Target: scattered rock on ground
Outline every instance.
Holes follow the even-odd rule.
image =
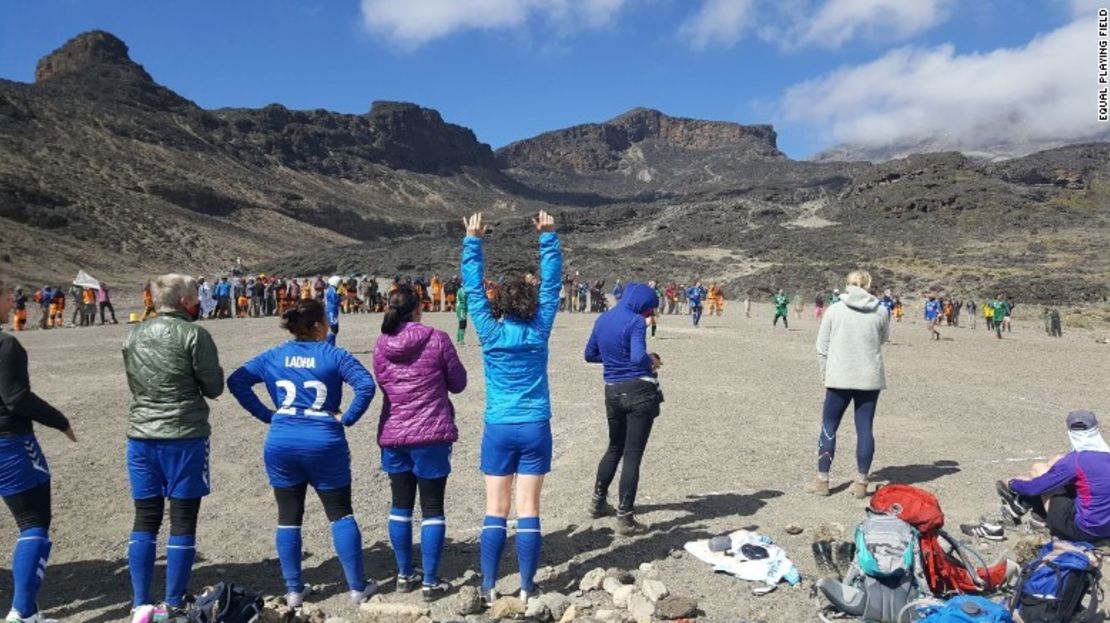
[[[635,584],[635,577],[630,571],[618,568],[611,568],[606,571],[606,577],[614,578],[622,584]]]
[[[596,618],[607,623],[618,623],[623,617],[619,611],[611,609],[599,609],[595,614]]]
[[[569,598],[559,593],[544,593],[538,598],[546,604],[553,620],[557,621],[560,620],[571,605],[571,602]]]
[[[430,610],[413,604],[373,602],[368,602],[360,605],[359,612],[360,619],[367,623],[416,623],[422,618],[430,615]]]
[[[566,608],[562,616],[558,619],[558,623],[570,623],[576,620],[578,615],[578,610],[575,605],[571,605]]]
[[[696,617],[698,609],[698,605],[696,600],[692,598],[679,596],[670,596],[660,600],[656,606],[658,617],[667,620],[673,620]]]
[[[325,619],[325,623],[350,623],[347,619],[336,617],[329,617]]]
[[[656,605],[642,593],[637,591],[632,594],[628,600],[628,610],[637,623],[651,623],[652,618],[656,611]]]
[[[482,609],[480,590],[473,586],[461,586],[453,599],[452,610],[456,614],[463,616],[480,613]]]
[[[798,525],[790,524],[785,527],[785,532],[790,535],[798,535],[803,533],[804,529]]]
[[[493,619],[516,619],[523,618],[526,610],[525,604],[518,597],[503,597],[493,602],[489,610],[489,617]]]
[[[307,623],[326,623],[328,619],[327,615],[320,609],[317,608],[310,611],[306,616],[302,617]]]
[[[649,579],[642,582],[641,590],[651,601],[656,602],[669,595],[669,591],[662,581]]]
[[[585,575],[580,582],[579,589],[584,592],[600,590],[606,577],[606,573],[604,569],[598,568],[592,570]]]
[[[527,619],[545,622],[553,620],[552,614],[547,604],[542,600],[538,598],[532,598],[527,602],[524,615]]]
[[[607,576],[603,579],[602,588],[611,595],[615,594],[624,584],[616,578]]]
[[[612,597],[614,605],[618,608],[627,608],[629,598],[635,590],[634,585],[623,585],[613,593]]]

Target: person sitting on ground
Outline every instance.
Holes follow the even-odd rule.
[[[1098,421],[1093,411],[1079,410],[1068,413],[1066,423],[1072,451],[1049,462],[1034,464],[1027,476],[996,483],[996,488],[1002,500],[1000,518],[1015,525],[1019,524],[1026,515],[1030,514],[1034,526],[1044,525],[1053,537],[1072,541],[1093,542],[1110,537],[1110,447],[1101,435]]]

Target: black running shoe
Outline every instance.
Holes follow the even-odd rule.
[[[1002,511],[1010,516],[1014,523],[1020,523],[1021,518],[1029,512],[1030,508],[1021,502],[1019,498],[1010,488],[1006,482],[1000,480],[996,482],[996,490],[1002,501]]]
[[[960,529],[963,534],[987,540],[998,541],[1005,540],[1004,530],[1001,525],[983,522],[979,524],[961,524]]]

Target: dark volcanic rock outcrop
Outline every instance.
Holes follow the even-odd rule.
[[[637,143],[655,141],[663,145],[691,150],[717,149],[726,147],[752,160],[786,158],[776,147],[776,135],[772,127],[767,125],[748,126],[732,123],[670,117],[656,110],[637,108],[604,123],[581,125],[542,134],[537,137],[513,143],[496,151],[498,160],[505,168],[551,168],[581,173],[617,170],[627,150]]]

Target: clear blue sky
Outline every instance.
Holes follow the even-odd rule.
[[[481,140],[495,147],[551,129],[607,119],[635,106],[653,107],[672,115],[777,125],[782,150],[801,159],[839,140],[860,139],[861,127],[888,127],[921,121],[922,113],[887,90],[858,89],[867,100],[845,103],[830,73],[841,68],[867,84],[867,70],[889,82],[902,72],[911,76],[905,89],[919,89],[928,109],[950,105],[968,89],[946,84],[944,76],[981,59],[979,72],[1011,72],[1017,81],[1030,79],[1011,61],[990,66],[993,51],[1006,47],[1035,58],[1061,53],[1064,43],[1041,52],[1029,43],[1039,35],[1061,34],[1072,21],[1088,19],[1084,0],[467,0],[190,0],[182,3],[141,0],[6,0],[0,20],[0,78],[31,82],[36,61],[82,30],[105,29],[119,36],[156,80],[205,107],[259,107],[276,101],[290,108],[321,108],[360,114],[376,99],[411,101],[440,111],[446,120],[472,128]],[[934,52],[955,68],[941,78],[914,77],[918,60],[883,73],[883,60],[908,50],[924,55]],[[1061,90],[1047,75],[1046,93]],[[992,103],[973,102],[987,116]],[[861,108],[878,118],[859,118]]]

